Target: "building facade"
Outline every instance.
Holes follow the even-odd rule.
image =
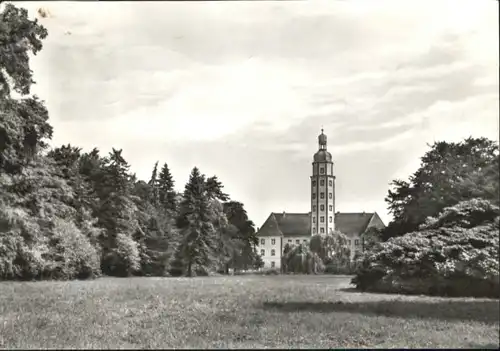
[[[308,242],[313,235],[331,235],[336,229],[348,236],[348,244],[351,249],[351,258],[358,251],[363,250],[363,234],[371,228],[384,229],[384,225],[377,213],[345,213],[335,212],[335,184],[334,165],[331,154],[327,150],[327,137],[321,129],[321,133],[318,137],[318,151],[313,155],[312,174],[310,178],[310,201],[311,211],[307,213],[271,213],[257,233],[259,240],[257,251],[261,256],[264,262],[264,268],[281,268],[281,257],[286,244],[295,245]]]

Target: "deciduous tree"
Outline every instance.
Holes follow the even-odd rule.
[[[476,197],[480,197],[495,203],[499,201],[499,188],[498,165],[499,161],[498,144],[494,141],[483,138],[468,138],[458,143],[450,142],[437,142],[432,145],[430,150],[422,157],[421,165],[408,181],[394,180],[386,198],[389,210],[395,218],[384,231],[384,239],[416,230],[430,216],[435,216],[446,207],[451,206],[459,202]]]

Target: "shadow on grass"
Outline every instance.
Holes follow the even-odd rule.
[[[473,349],[498,349],[499,347],[499,345],[492,344],[489,344],[485,345],[475,345],[469,346]]]
[[[401,301],[395,300],[393,301],[351,302],[264,302],[262,308],[266,310],[271,310],[283,312],[297,312],[302,311],[322,313],[330,313],[341,312],[354,313],[377,316],[398,317],[421,319],[434,319],[452,321],[452,320],[484,322],[490,324],[498,324],[500,319],[499,314],[500,309],[498,300],[485,301],[440,301],[436,302],[414,301]]]

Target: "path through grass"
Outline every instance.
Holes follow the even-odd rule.
[[[498,347],[499,333],[499,300],[463,298],[455,299],[356,293],[348,290],[349,278],[326,276],[237,276],[233,277],[175,278],[105,278],[93,281],[0,283],[0,347],[7,348],[258,348],[342,348],[369,347],[470,347],[477,348]]]

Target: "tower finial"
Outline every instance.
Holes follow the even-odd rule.
[[[322,150],[326,150],[327,141],[327,137],[324,133],[323,125],[321,129],[321,133],[318,137],[319,149]]]

